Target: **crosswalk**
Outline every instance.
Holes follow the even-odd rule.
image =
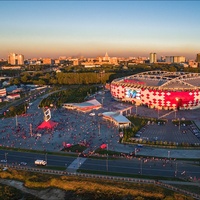
[[[77,158],[68,166],[67,167],[67,171],[69,172],[73,172],[73,173],[77,171],[75,170],[78,170],[81,165],[85,162],[87,158],[77,157],[79,158]]]

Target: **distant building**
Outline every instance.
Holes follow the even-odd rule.
[[[50,65],[54,64],[54,61],[50,58],[43,58],[43,64],[46,65]]]
[[[173,63],[174,61],[173,56],[166,56],[165,58],[165,62],[169,63]]]
[[[157,61],[157,57],[156,53],[150,53],[150,63],[156,63]]]
[[[186,61],[186,58],[183,56],[166,56],[166,62],[169,63],[182,63]]]
[[[188,65],[190,66],[188,67],[197,68],[198,66],[198,62],[196,62],[193,60],[189,60]]]
[[[104,57],[103,56],[103,61],[106,62],[110,62],[110,56],[109,58],[107,51]]]
[[[174,63],[181,63],[186,61],[186,58],[183,56],[174,56]]]
[[[24,63],[24,55],[21,54],[11,53],[8,55],[8,64],[13,65],[23,65]]]
[[[56,65],[60,64],[60,60],[59,59],[55,59],[55,64],[58,64]]]
[[[160,60],[161,62],[165,62],[165,57],[163,56],[161,56]]]
[[[22,66],[18,66],[20,65],[16,66],[2,66],[1,69],[4,70],[18,70],[22,69]]]
[[[75,65],[79,65],[79,60],[77,59],[72,59],[74,67]]]
[[[200,63],[200,53],[198,53],[196,58],[196,62]]]

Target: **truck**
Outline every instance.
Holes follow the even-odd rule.
[[[47,164],[47,162],[43,160],[35,160],[35,165],[40,166],[46,166]]]

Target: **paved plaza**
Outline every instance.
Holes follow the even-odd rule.
[[[39,98],[34,101],[28,110],[27,115],[0,119],[0,145],[2,146],[36,150],[53,151],[61,151],[63,148],[63,142],[71,144],[86,143],[88,146],[88,151],[92,151],[100,147],[104,143],[108,144],[108,149],[110,150],[122,152],[126,153],[133,152],[136,146],[137,145],[125,145],[119,143],[119,133],[118,128],[113,123],[106,121],[100,116],[98,114],[103,112],[120,110],[130,107],[130,104],[123,103],[115,101],[111,98],[110,93],[106,92],[105,94],[100,94],[96,95],[96,99],[103,104],[102,108],[98,110],[94,110],[96,116],[90,116],[89,113],[85,113],[69,110],[62,108],[58,109],[54,108],[51,109],[51,120],[59,123],[53,130],[38,130],[37,127],[43,120],[43,110],[38,108],[38,104],[43,99]],[[154,118],[168,118],[168,123],[164,125],[151,124],[142,129],[141,137],[149,138],[149,140],[158,139],[156,140],[169,141],[179,143],[183,142],[190,143],[199,143],[200,141],[190,130],[185,134],[182,133],[183,127],[174,126],[171,121],[175,117],[180,118],[191,119],[195,121],[197,125],[200,124],[199,114],[199,110],[183,111],[177,111],[175,114],[174,111],[159,111],[150,109],[142,106],[138,107],[133,106],[132,108],[124,112],[123,115],[135,114],[142,116],[148,116]],[[184,150],[180,151],[176,150],[170,150],[171,155],[178,157],[200,158],[199,150]],[[165,156],[168,150],[145,147],[144,146],[138,154],[138,155]]]

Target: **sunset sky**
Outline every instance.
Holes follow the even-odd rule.
[[[40,57],[48,57],[57,58],[60,56],[83,56],[87,57],[104,56],[106,51],[110,57],[116,56],[126,57],[133,56],[149,56],[149,52],[156,52],[158,56],[165,55],[182,55],[190,59],[195,59],[197,53],[200,53],[200,1],[102,1],[0,1],[0,58],[7,58],[8,53],[12,52],[22,54],[27,58]]]

